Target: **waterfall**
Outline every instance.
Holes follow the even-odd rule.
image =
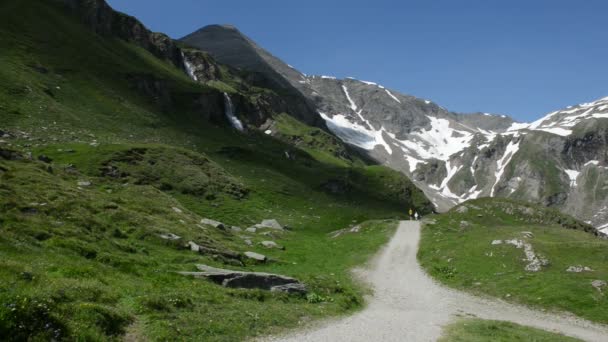
[[[196,76],[195,71],[194,65],[186,58],[183,52],[181,54],[185,67],[186,71],[190,78],[194,80],[194,81],[198,81],[198,77]]]
[[[239,131],[244,131],[244,127],[242,123],[236,116],[234,113],[234,109],[230,96],[226,93],[224,91],[224,93],[225,115],[230,122],[233,127]]]

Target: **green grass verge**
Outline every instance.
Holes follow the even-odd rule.
[[[572,342],[581,340],[533,328],[523,326],[507,322],[476,319],[461,320],[446,327],[442,337],[437,341],[442,342],[508,342],[515,341],[538,342]]]
[[[490,295],[541,309],[568,311],[586,319],[603,323],[608,323],[608,301],[605,288],[601,291],[592,286],[592,280],[608,280],[608,242],[591,234],[593,228],[555,211],[507,200],[491,199],[480,199],[464,203],[444,215],[436,217],[435,221],[424,225],[418,258],[424,268],[434,277],[446,285],[471,292],[477,295]],[[525,266],[530,263],[525,259],[524,249],[508,244],[492,245],[493,240],[507,240],[518,239],[530,244],[537,255],[549,261],[537,272],[526,271]],[[593,270],[576,273],[566,271],[569,266],[587,266]]]

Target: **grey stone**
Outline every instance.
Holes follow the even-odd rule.
[[[259,227],[264,228],[266,228],[278,230],[283,230],[283,226],[281,226],[277,220],[273,219],[266,219],[268,220],[263,220],[259,225]]]
[[[252,227],[247,228],[245,231],[251,233],[256,233],[257,229],[258,228]]]
[[[200,252],[200,246],[194,242],[189,240],[188,245],[191,250],[192,251],[196,252]]]
[[[182,213],[182,210],[176,207],[172,207],[172,210],[177,213]]]
[[[265,262],[267,261],[267,257],[261,254],[249,251],[248,251],[243,254],[248,258],[259,262]]]
[[[89,181],[81,181],[77,182],[77,185],[81,187],[88,187],[92,185],[93,184]]]
[[[247,272],[224,269],[217,268],[200,264],[196,266],[200,272],[177,272],[180,274],[197,278],[205,278],[210,280],[225,287],[236,288],[246,288],[251,289],[255,288],[265,290],[292,293],[306,293],[306,286],[294,278],[276,274],[257,272]]]
[[[237,232],[242,232],[242,229],[241,228],[236,226],[232,226],[230,229],[232,230],[230,231]]]
[[[219,229],[224,230],[225,228],[224,224],[218,221],[206,218],[203,218],[200,223],[206,225]]]
[[[264,247],[269,248],[283,249],[283,247],[278,245],[276,242],[272,241],[262,241],[261,243]]]
[[[162,239],[169,240],[177,240],[181,239],[181,237],[172,233],[164,233],[159,235]]]
[[[569,266],[566,271],[568,272],[575,273],[587,272],[591,272],[594,270],[586,266],[582,266],[578,265],[579,266]]]
[[[602,292],[602,288],[605,287],[606,287],[607,283],[606,281],[600,280],[593,280],[590,284],[600,292]]]

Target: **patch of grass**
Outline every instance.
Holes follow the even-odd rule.
[[[577,339],[533,328],[523,326],[508,322],[474,319],[461,320],[444,328],[443,336],[438,340],[441,342],[469,342],[502,341],[506,342],[517,341],[552,342],[581,341]]]
[[[566,215],[534,205],[501,199],[480,199],[465,203],[424,225],[418,259],[430,275],[447,285],[481,295],[489,295],[541,309],[568,311],[587,319],[603,323],[608,322],[608,300],[605,291],[599,291],[590,284],[595,280],[604,280],[608,278],[608,242],[593,235],[593,228]],[[548,261],[538,272],[526,271],[527,260],[523,249],[510,244],[491,244],[495,240],[509,240],[516,239],[530,244],[538,257]],[[593,270],[579,273],[566,272],[569,266],[587,266]]]

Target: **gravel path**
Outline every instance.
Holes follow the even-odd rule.
[[[416,257],[420,235],[420,223],[413,221],[402,221],[390,243],[375,258],[372,269],[362,272],[363,279],[371,284],[374,290],[374,295],[368,299],[368,305],[364,310],[352,316],[337,320],[327,321],[290,335],[266,338],[265,341],[333,341],[435,341],[440,335],[443,326],[450,323],[457,315],[507,321],[555,332],[589,341],[608,341],[608,327],[595,324],[575,317],[549,314],[532,310],[525,307],[506,303],[497,299],[484,299],[446,288],[434,282],[421,268],[417,261]]]

